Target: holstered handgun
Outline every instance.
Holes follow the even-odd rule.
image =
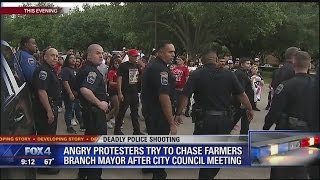
[[[276,122],[276,128],[279,129],[286,129],[290,128],[288,126],[288,115],[284,113],[282,113],[279,120]]]
[[[308,124],[304,121],[294,117],[288,117],[288,125],[291,130],[309,130]]]
[[[204,123],[203,119],[204,120],[203,116],[205,115],[205,111],[199,108],[194,108],[196,109],[192,109],[191,115],[192,119],[192,122],[195,123],[195,128],[197,128],[202,129],[204,124]]]

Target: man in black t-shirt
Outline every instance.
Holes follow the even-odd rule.
[[[140,73],[139,68],[137,64],[137,59],[140,53],[135,49],[129,49],[128,52],[129,60],[121,64],[118,69],[118,78],[117,82],[118,86],[118,95],[120,103],[119,112],[116,118],[114,133],[116,135],[124,135],[121,131],[121,127],[123,122],[123,119],[128,108],[130,105],[131,116],[133,127],[133,135],[142,135],[140,129],[140,125],[138,119],[139,96],[138,95],[139,86],[140,86],[138,82]]]
[[[254,93],[252,87],[250,78],[249,77],[247,72],[250,68],[250,66],[251,60],[248,58],[241,58],[239,62],[240,63],[240,67],[235,72],[235,74],[241,85],[248,97],[250,101],[251,105],[255,104],[254,103],[253,101]],[[247,135],[249,129],[249,125],[250,121],[249,122],[248,117],[246,111],[247,111],[240,102],[238,102],[235,104],[236,112],[234,115],[234,125],[236,125],[241,118],[241,127],[240,134],[243,135]]]

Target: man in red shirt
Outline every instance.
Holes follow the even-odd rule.
[[[186,58],[183,56],[178,56],[176,60],[177,64],[177,66],[173,68],[172,72],[174,75],[176,79],[176,88],[175,86],[176,92],[176,102],[177,102],[182,92],[184,87],[185,87],[187,80],[189,76],[189,72],[188,68],[185,64],[186,62]],[[176,106],[176,103],[175,104]]]

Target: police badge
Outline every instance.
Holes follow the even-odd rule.
[[[164,85],[168,85],[168,73],[166,72],[161,72],[160,74],[161,84]]]
[[[98,75],[94,72],[89,72],[89,73],[87,77],[87,82],[91,84],[94,84],[97,76]]]
[[[45,71],[40,71],[39,75],[39,79],[44,80],[46,80],[47,76],[47,72]]]

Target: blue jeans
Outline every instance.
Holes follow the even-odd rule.
[[[73,117],[73,110],[74,102],[70,100],[69,96],[65,94],[63,94],[63,99],[65,107],[65,112],[64,117],[66,124],[67,127],[71,127],[71,121]]]
[[[82,117],[81,109],[80,105],[80,101],[79,99],[75,99],[73,105],[74,105],[73,108],[75,115],[80,125],[80,128],[83,128],[84,126],[83,120]]]

